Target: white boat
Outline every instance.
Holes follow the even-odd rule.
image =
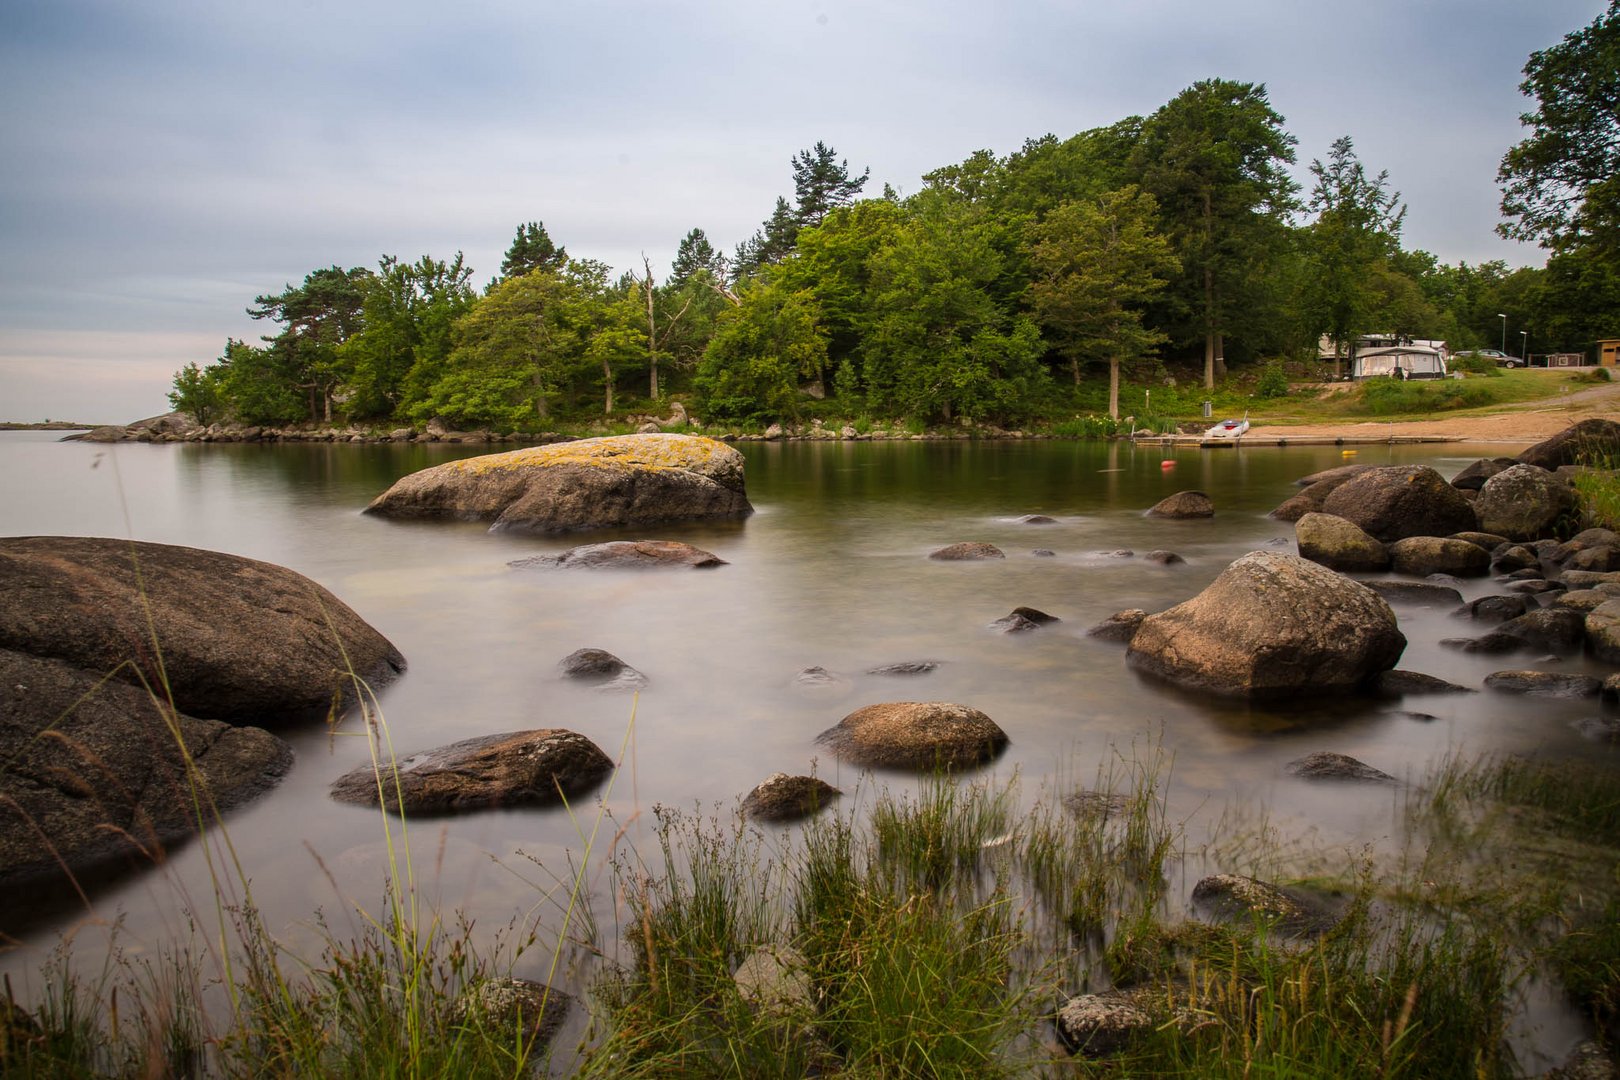
[[[1245,419],[1227,419],[1206,430],[1203,437],[1207,439],[1234,439],[1243,435],[1249,428],[1249,420]]]

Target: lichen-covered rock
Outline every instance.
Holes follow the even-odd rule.
[[[1392,782],[1396,779],[1389,774],[1370,766],[1351,756],[1329,751],[1318,751],[1289,763],[1287,769],[1291,775],[1312,779],[1350,780],[1365,782]]]
[[[1501,545],[1508,542],[1507,538],[1495,534],[1472,530],[1468,530],[1452,534],[1451,538],[1469,542],[1493,552]]]
[[[522,1045],[538,1054],[557,1034],[572,1004],[571,996],[544,983],[512,977],[492,977],[480,981],[464,991],[451,1008],[449,1019],[453,1027],[473,1027],[492,1032],[511,1033],[520,1032]]]
[[[1615,599],[1598,606],[1585,615],[1583,629],[1588,648],[1597,659],[1613,664],[1620,664],[1620,599]]]
[[[1570,555],[1563,564],[1566,569],[1581,572],[1595,572],[1604,573],[1620,570],[1620,544],[1604,544],[1587,547]]]
[[[1620,535],[1611,530],[1603,528],[1589,528],[1579,532],[1553,549],[1548,555],[1549,560],[1560,565],[1566,564],[1569,558],[1581,551],[1594,547],[1610,547],[1620,545]]]
[[[842,793],[838,789],[814,776],[793,776],[777,771],[757,785],[743,800],[740,807],[742,813],[749,818],[766,821],[786,821],[800,819],[811,815],[828,805]]]
[[[1086,631],[1086,636],[1111,641],[1129,641],[1149,614],[1143,609],[1127,609],[1115,613]]]
[[[736,449],[708,438],[671,434],[635,434],[553,444],[449,462],[403,477],[367,507],[368,513],[397,518],[432,518],[491,521],[491,529],[561,532],[612,526],[633,527],[696,519],[741,517],[753,512],[745,493],[743,457]]]
[[[1516,541],[1534,540],[1551,536],[1570,526],[1575,507],[1575,493],[1568,481],[1534,465],[1518,464],[1491,477],[1480,490],[1474,506],[1481,530],[1501,535]]]
[[[965,561],[991,559],[1005,559],[1004,553],[993,544],[978,542],[959,542],[934,551],[929,555],[930,559],[945,561]]]
[[[375,806],[380,802],[390,811],[412,814],[445,814],[496,806],[551,805],[594,788],[613,768],[612,760],[583,735],[561,729],[539,729],[476,737],[402,759],[394,767],[365,765],[340,777],[331,787],[331,796],[341,802]]]
[[[1506,542],[1493,550],[1491,556],[1492,564],[1497,570],[1508,573],[1526,569],[1540,569],[1540,557],[1535,551],[1528,547],[1510,542]]]
[[[1556,471],[1560,466],[1594,464],[1620,459],[1620,423],[1613,420],[1595,418],[1581,421],[1544,441],[1531,446],[1518,456],[1518,462]]]
[[[709,552],[686,543],[673,541],[613,541],[602,543],[577,546],[555,555],[535,556],[510,562],[513,569],[545,568],[638,570],[691,568],[706,569],[727,565],[726,561]]]
[[[1457,532],[1474,530],[1479,526],[1473,507],[1461,492],[1449,484],[1434,469],[1424,466],[1376,467],[1354,475],[1334,490],[1323,500],[1322,511],[1349,520],[1378,540],[1391,542],[1415,536],[1445,537]]]
[[[353,700],[357,678],[376,688],[404,669],[404,659],[392,644],[326,588],[287,568],[238,556],[186,547],[89,537],[0,537],[0,647],[38,657],[59,659],[81,670],[145,686],[166,686],[180,712],[237,724],[272,727],[328,718],[337,700]]]
[[[1491,557],[1484,549],[1465,541],[1432,536],[1413,536],[1396,541],[1388,547],[1391,568],[1394,572],[1422,576],[1437,573],[1444,573],[1459,577],[1482,576],[1489,573]]]
[[[1559,697],[1580,697],[1597,696],[1601,689],[1601,681],[1594,677],[1579,674],[1557,673],[1532,670],[1509,670],[1492,673],[1485,678],[1484,685],[1491,689],[1504,692]]]
[[[1126,659],[1135,669],[1189,688],[1225,695],[1263,698],[1355,688],[1395,665],[1407,643],[1387,602],[1365,586],[1307,560],[1278,552],[1260,551],[1240,557],[1197,597],[1144,620],[1131,640]]]
[[[849,714],[837,725],[821,733],[816,741],[828,746],[839,758],[851,764],[894,769],[956,769],[976,766],[994,758],[1009,744],[1008,736],[989,716],[972,707],[942,702],[894,702],[870,705]]]
[[[1132,1040],[1153,1031],[1157,1024],[1156,1017],[1139,1003],[1137,994],[1127,991],[1114,990],[1103,994],[1089,994],[1072,997],[1058,1010],[1054,1018],[1054,1025],[1059,1038],[1070,1052],[1088,1058],[1102,1058],[1126,1049]]]
[[[1146,516],[1179,520],[1209,518],[1214,516],[1214,506],[1208,495],[1200,491],[1181,491],[1165,498],[1146,511]]]
[[[1216,874],[1200,880],[1193,889],[1191,896],[1194,907],[1207,916],[1223,922],[1240,922],[1258,917],[1274,923],[1286,931],[1297,933],[1322,930],[1335,921],[1337,914],[1327,901],[1301,890],[1287,888],[1246,876],[1230,874]]]
[[[1296,537],[1299,555],[1303,558],[1339,571],[1380,571],[1390,567],[1390,554],[1385,545],[1348,520],[1324,513],[1307,513],[1296,522]]]

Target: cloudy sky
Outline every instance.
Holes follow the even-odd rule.
[[[379,256],[466,255],[479,283],[493,276],[519,222],[538,219],[568,252],[627,268],[647,254],[658,268],[693,225],[728,252],[791,190],[789,158],[818,139],[904,194],[918,189],[921,174],[984,147],[1002,155],[1043,133],[1068,134],[1155,109],[1197,79],[1216,77],[1263,83],[1299,144],[1299,175],[1345,133],[1372,170],[1386,169],[1410,207],[1404,239],[1449,261],[1540,263],[1538,250],[1498,239],[1495,170],[1527,106],[1517,89],[1527,54],[1594,20],[1603,0],[1369,0],[1347,5],[1295,0],[1001,0],[686,0],[682,3],[641,0],[289,0],[275,5],[212,0],[0,0],[0,419],[125,421],[162,412],[174,370],[217,357],[227,336],[254,338],[268,328],[245,317],[245,305],[323,265],[374,266]]]

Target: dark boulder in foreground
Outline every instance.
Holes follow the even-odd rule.
[[[742,801],[740,809],[745,816],[756,820],[771,821],[787,821],[800,819],[812,815],[829,804],[842,793],[838,789],[814,776],[792,776],[778,772],[768,777],[753,789]]]
[[[181,714],[140,688],[61,661],[0,648],[0,820],[0,893],[19,898],[26,882],[74,876],[87,885],[92,872],[138,858],[161,858],[166,845],[190,835],[197,828],[197,797],[223,812],[273,787],[292,764],[292,751],[286,743],[264,730]]]
[[[327,718],[336,698],[352,699],[356,677],[375,688],[404,670],[404,659],[392,644],[332,593],[294,571],[273,564],[195,548],[87,537],[0,537],[0,647],[37,657],[57,659],[87,672],[154,687],[167,685],[180,712],[242,725],[274,727]],[[154,646],[161,649],[161,675]]]
[[[991,559],[1005,559],[1004,553],[993,544],[978,542],[959,542],[937,550],[928,555],[930,559],[945,561],[965,561]]]
[[[1581,421],[1547,439],[1528,448],[1517,457],[1519,462],[1551,470],[1568,465],[1598,464],[1607,461],[1620,460],[1620,423],[1613,420],[1595,418]]]
[[[1131,640],[1126,659],[1135,669],[1188,688],[1230,696],[1265,698],[1356,688],[1396,664],[1406,644],[1389,604],[1365,586],[1307,560],[1278,552],[1258,551],[1237,559],[1198,596],[1144,620]]]
[[[640,434],[598,438],[529,448],[449,462],[403,477],[367,507],[368,513],[397,518],[491,521],[491,528],[552,532],[608,527],[637,527],[685,520],[741,517],[753,512],[745,493],[743,455],[717,440],[674,434]]]
[[[498,806],[551,805],[587,791],[597,785],[614,767],[610,758],[586,737],[563,729],[539,729],[472,738],[399,760],[397,768],[362,766],[340,777],[331,787],[331,796],[341,802],[374,806],[381,802],[390,811],[412,814],[443,814]]]
[[[1215,511],[1211,500],[1208,495],[1200,491],[1181,491],[1165,498],[1146,511],[1146,516],[1180,520],[1209,518],[1214,516]]]
[[[727,565],[726,561],[705,550],[677,541],[613,541],[604,543],[576,546],[556,555],[536,556],[508,563],[513,569],[550,568],[585,569],[628,569],[632,570],[693,568],[704,569]]]
[[[1444,536],[1477,529],[1477,519],[1472,506],[1460,491],[1448,484],[1439,473],[1425,465],[1376,467],[1354,475],[1330,493],[1323,501],[1322,511],[1349,520],[1380,541],[1391,542],[1415,536]]]
[[[883,768],[924,770],[969,768],[987,762],[1001,753],[1010,742],[1005,732],[983,712],[967,706],[941,702],[895,702],[870,705],[849,714],[839,724],[823,732],[816,741],[828,746],[842,760],[852,764]]]

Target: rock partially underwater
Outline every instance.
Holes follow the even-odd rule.
[[[396,518],[480,520],[491,522],[491,529],[561,532],[616,526],[635,527],[688,520],[743,517],[753,512],[745,493],[743,456],[734,448],[707,438],[669,434],[641,434],[598,438],[529,448],[449,462],[403,477],[367,507],[367,513]]]

